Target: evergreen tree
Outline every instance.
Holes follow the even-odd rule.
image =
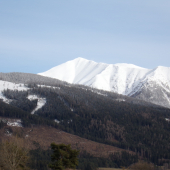
[[[78,159],[77,157],[79,153],[80,152],[76,150],[72,150],[71,147],[71,145],[59,144],[52,143],[51,146],[51,150],[52,148],[53,154],[51,155],[51,159],[52,163],[50,165],[49,163],[49,168],[53,169],[54,170],[61,170],[69,168],[75,168],[78,164]]]

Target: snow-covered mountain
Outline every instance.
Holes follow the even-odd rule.
[[[125,95],[130,96],[137,98],[170,108],[170,68],[161,66],[159,66],[154,69],[148,69],[140,67],[130,64],[120,63],[122,64],[111,64],[99,63],[81,58],[77,58],[60,65],[53,68],[45,72],[38,74],[44,76],[54,78],[74,84],[80,84],[103,90],[110,91]]]

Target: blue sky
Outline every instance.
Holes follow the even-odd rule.
[[[23,72],[36,73],[43,72],[53,67],[78,57],[82,57],[87,59],[111,64],[120,63],[131,63],[143,67],[152,69],[160,65],[170,67],[170,0],[95,0],[11,0],[0,0],[0,72]]]

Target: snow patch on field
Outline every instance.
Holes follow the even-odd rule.
[[[21,119],[16,119],[4,118],[0,117],[0,121],[3,121],[1,122],[8,124],[6,125],[11,126],[22,127],[22,123]]]
[[[7,122],[7,125],[10,126],[22,127],[22,123],[20,119],[16,120],[13,121],[11,120]]]
[[[40,109],[46,104],[46,98],[41,98],[36,95],[30,95],[27,97],[30,101],[38,99],[37,105],[35,109],[30,113],[33,114]]]

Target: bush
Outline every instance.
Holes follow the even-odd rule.
[[[138,162],[134,164],[129,167],[130,170],[154,170],[154,166],[153,165],[146,162],[141,161],[139,162]]]

